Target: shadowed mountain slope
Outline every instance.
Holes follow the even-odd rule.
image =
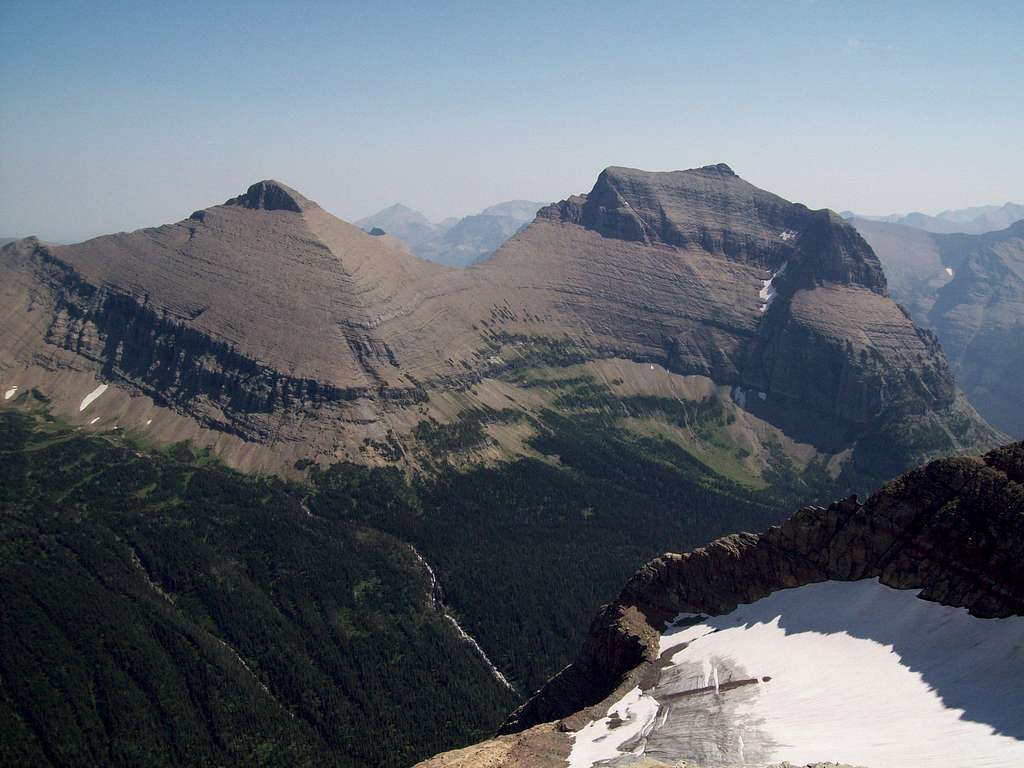
[[[1019,405],[1024,399],[1024,255],[1024,219],[1009,228],[980,235],[932,234],[897,225],[856,219],[854,223],[876,251],[885,266],[894,299],[907,306],[918,325],[933,329],[940,339],[958,383],[974,406],[994,425],[1017,437],[1024,436],[1024,416]]]

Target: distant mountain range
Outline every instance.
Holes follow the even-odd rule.
[[[936,331],[952,366],[958,383],[976,408],[992,424],[1016,437],[1024,437],[1024,314],[1024,219],[1007,228],[979,235],[930,233],[904,225],[856,218],[851,221],[870,244],[884,266],[893,298],[908,308],[917,324]]]
[[[857,214],[851,211],[845,211],[840,215],[849,220],[856,219],[896,224],[935,233],[956,233],[979,234],[1004,229],[1013,223],[1024,218],[1024,204],[1007,203],[1001,206],[991,205],[944,211],[934,216],[930,216],[919,212],[881,216],[869,216]]]
[[[447,266],[466,267],[492,254],[510,237],[532,220],[544,203],[521,200],[513,200],[490,206],[477,214],[460,218],[452,218],[436,223],[431,222],[422,214],[399,203],[354,223],[365,231],[376,234],[375,229],[392,236],[403,242],[418,256]]]

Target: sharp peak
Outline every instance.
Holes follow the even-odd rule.
[[[317,205],[290,187],[276,180],[268,179],[253,183],[245,193],[226,201],[225,205],[241,206],[246,208],[271,211],[276,210],[284,210],[298,213]]]

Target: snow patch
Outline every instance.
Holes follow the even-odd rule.
[[[80,405],[79,412],[84,411],[88,406],[105,392],[108,388],[108,384],[101,384],[83,398]]]
[[[777,295],[777,290],[775,286],[775,280],[779,277],[783,275],[789,262],[782,264],[778,270],[774,272],[770,272],[770,277],[766,280],[761,281],[762,287],[758,294],[761,301],[759,311],[763,313],[768,309]]]
[[[708,768],[762,765],[786,761],[796,764],[827,760],[879,768],[945,768],[954,764],[1003,768],[1024,765],[1024,621],[1024,617],[979,620],[966,611],[919,599],[917,590],[895,590],[874,579],[854,582],[825,582],[781,591],[716,618],[683,614],[662,634],[660,649],[665,665],[655,686],[642,695],[661,707],[641,740],[631,743],[632,753],[667,762],[689,761]],[[605,750],[593,757],[608,766],[629,765],[635,758]],[[571,759],[573,768],[594,765]]]
[[[746,405],[746,392],[740,387],[735,387],[733,394],[733,398],[737,405],[744,409]]]
[[[796,232],[790,230],[786,230],[781,232],[779,236],[782,241],[788,242],[796,238]]]
[[[145,423],[145,426],[150,426],[152,422],[152,419],[148,419]]]
[[[952,268],[946,266],[945,271],[948,276],[952,277],[954,276],[954,272]]]
[[[100,417],[95,417],[88,423],[91,425],[96,424],[100,419]]]
[[[654,725],[659,709],[658,701],[643,692],[636,686],[621,699],[610,707],[606,717],[591,722],[574,735],[572,748],[568,760],[570,768],[589,768],[602,761],[610,760],[629,754],[636,756],[644,754],[644,738]],[[628,742],[635,742],[631,749]]]
[[[5,400],[10,400],[16,393],[19,387],[18,386],[14,386],[5,391],[4,397]]]

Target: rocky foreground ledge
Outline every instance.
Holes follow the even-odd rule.
[[[686,554],[666,554],[646,564],[627,584],[618,598],[599,612],[578,658],[510,716],[495,740],[433,758],[422,765],[432,768],[461,768],[565,765],[571,744],[569,734],[603,713],[600,706],[650,673],[658,657],[661,632],[678,613],[721,615],[780,590],[829,580],[848,581],[877,578],[881,584],[898,589],[919,589],[921,598],[949,606],[966,608],[974,617],[991,618],[1024,615],[1024,442],[997,449],[981,457],[958,457],[935,461],[889,482],[862,505],[855,497],[823,507],[805,507],[784,523],[759,534],[733,534]],[[660,765],[642,757],[636,765]]]

